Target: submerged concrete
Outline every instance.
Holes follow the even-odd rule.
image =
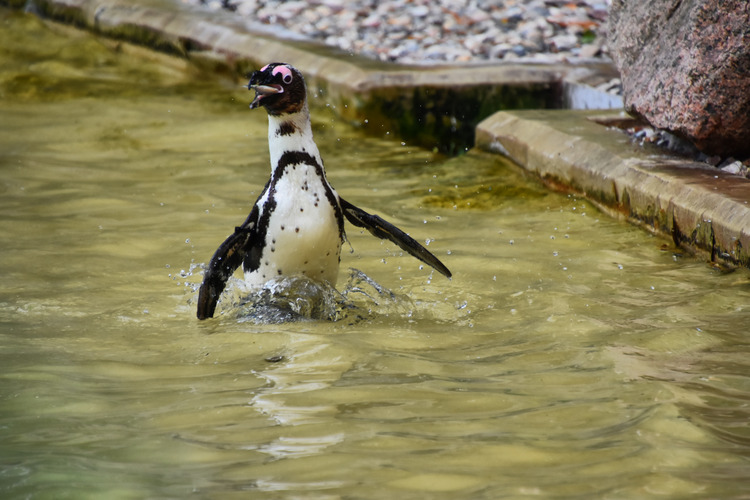
[[[507,155],[554,186],[578,191],[605,208],[671,237],[677,244],[709,252],[714,261],[750,267],[750,181],[653,149],[632,145],[625,133],[606,127],[623,119],[619,112],[523,111],[495,111],[523,108],[562,108],[565,98],[576,100],[582,84],[597,84],[617,75],[609,65],[580,66],[519,64],[471,65],[448,67],[407,67],[370,61],[291,37],[285,40],[272,37],[267,27],[241,22],[226,12],[203,10],[171,0],[31,0],[0,0],[11,7],[35,9],[40,15],[184,57],[206,70],[226,72],[234,77],[273,61],[291,62],[306,75],[313,107],[327,107],[341,118],[373,134],[389,136],[448,153],[459,152],[473,145]],[[619,102],[604,95],[607,106]]]
[[[497,113],[477,125],[476,147],[506,155],[550,184],[583,194],[606,210],[613,211],[672,238],[675,244],[709,252],[712,261],[744,266],[750,266],[750,180],[728,174],[706,164],[690,161],[654,147],[637,145],[617,126],[628,117],[621,112],[581,111],[515,111]]]

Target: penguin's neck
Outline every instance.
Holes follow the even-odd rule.
[[[272,172],[272,176],[276,174],[276,169],[283,155],[287,153],[303,153],[309,155],[322,167],[323,164],[317,146],[314,141],[307,102],[298,112],[279,115],[268,115],[269,121],[268,137],[269,141],[269,148]]]

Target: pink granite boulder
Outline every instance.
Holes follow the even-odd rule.
[[[750,157],[750,2],[746,0],[657,0],[641,1],[613,0],[610,12],[610,33],[608,43],[613,58],[622,76],[625,107],[628,112],[643,118],[655,127],[667,130],[690,141],[706,154],[744,158]]]

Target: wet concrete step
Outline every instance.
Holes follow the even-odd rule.
[[[744,266],[750,265],[750,180],[721,171],[704,163],[694,162],[654,146],[636,144],[616,125],[628,116],[616,111],[528,110],[495,113],[477,126],[476,147],[507,155],[522,167],[536,174],[551,186],[575,191],[597,203],[606,211],[623,216],[671,238],[679,245],[708,252],[712,261]]]

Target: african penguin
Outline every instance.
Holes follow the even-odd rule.
[[[205,272],[198,299],[197,318],[212,318],[219,298],[229,278],[239,266],[243,266],[246,283],[259,287],[277,276],[304,275],[312,279],[335,285],[338,274],[341,247],[345,237],[344,218],[357,227],[364,228],[377,237],[389,240],[450,279],[451,273],[437,258],[401,230],[379,217],[361,210],[340,197],[328,182],[318,149],[313,139],[304,80],[300,72],[287,63],[272,63],[251,74],[248,88],[257,92],[249,108],[265,107],[269,121],[268,136],[272,170],[270,178],[247,218],[216,250]]]

